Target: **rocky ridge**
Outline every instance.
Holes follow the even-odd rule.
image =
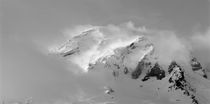
[[[177,61],[173,61],[168,65],[166,66],[169,68],[165,69],[158,61],[158,58],[154,56],[155,49],[154,45],[150,42],[149,42],[147,38],[143,37],[139,37],[137,40],[131,43],[127,46],[115,49],[113,55],[100,58],[101,59],[97,60],[95,64],[89,63],[88,70],[95,70],[97,66],[103,66],[104,68],[112,71],[112,75],[116,78],[117,78],[122,74],[130,76],[130,78],[136,80],[140,79],[142,82],[146,82],[152,79],[156,78],[156,80],[160,80],[161,81],[164,79],[168,78],[167,83],[171,86],[168,86],[168,92],[176,91],[180,91],[184,94],[183,95],[187,96],[191,99],[191,103],[194,104],[201,104],[196,93],[197,93],[197,89],[193,86],[189,79],[187,75],[188,74],[183,67],[176,62]],[[58,49],[60,49],[59,54],[64,57],[67,57],[80,52],[80,47],[74,44],[76,44],[74,40],[70,40],[67,44]],[[206,79],[207,75],[205,71],[202,67],[200,63],[194,56],[190,61],[189,63],[191,67],[191,71],[201,76]],[[82,33],[84,35],[80,35],[76,37],[75,36],[76,40],[82,40],[80,39],[94,31],[92,30]],[[136,55],[138,56],[133,57],[131,56]],[[130,63],[131,61],[135,63]]]

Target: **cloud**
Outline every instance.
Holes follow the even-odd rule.
[[[140,36],[144,36],[154,45],[155,49],[154,55],[158,58],[158,63],[168,65],[173,59],[179,62],[188,64],[191,57],[191,52],[196,53],[202,56],[206,59],[210,54],[209,49],[210,51],[210,29],[204,33],[198,33],[194,35],[189,39],[185,39],[178,37],[177,33],[173,32],[174,31],[158,30],[148,29],[140,27],[136,27],[132,22],[128,22],[123,24],[117,25],[98,26],[84,25],[86,26],[78,26],[74,29],[71,29],[67,32],[69,33],[69,37],[73,38],[77,41],[79,41],[78,45],[80,48],[80,53],[71,56],[66,59],[70,60],[73,63],[83,68],[83,72],[87,72],[86,68],[88,67],[89,63],[93,63],[102,58],[113,54],[115,49],[129,45],[132,42]],[[72,97],[72,99],[76,99],[75,102],[90,102],[94,104],[106,104],[106,102],[96,102],[92,101],[90,96],[87,96],[82,92],[77,96]],[[73,37],[80,36],[77,34],[85,34],[88,33],[86,37],[79,39]],[[59,53],[65,52],[66,48],[68,50],[71,48],[67,47],[64,47],[63,50],[58,50]],[[201,49],[207,55],[200,54]],[[153,103],[148,101],[144,103]],[[70,46],[75,43],[70,43]],[[134,63],[131,60],[130,63]],[[137,55],[136,57],[141,57]],[[88,31],[93,30],[95,31]]]
[[[177,35],[176,33],[172,31],[157,30],[155,31],[151,31],[149,35],[150,42],[151,41],[154,45],[155,49],[155,53],[158,59],[158,60],[161,64],[165,64],[168,65],[171,61],[176,60],[176,61],[185,63],[188,62],[190,54],[190,48],[188,48],[187,44],[186,44],[184,39],[177,37]]]
[[[193,54],[195,54],[199,59],[200,60],[205,64],[208,65],[210,62],[210,26],[207,31],[203,33],[199,32],[195,33],[191,38],[191,40],[190,38],[192,46]]]
[[[114,50],[118,48],[123,47],[128,45],[137,39],[140,35],[140,31],[145,31],[145,28],[141,29],[142,28],[135,28],[133,24],[134,23],[129,22],[128,23],[122,24],[118,26],[114,25],[102,26],[90,26],[92,25],[77,26],[73,29],[69,29],[68,32],[65,32],[68,37],[71,37],[72,41],[69,41],[62,46],[58,48],[50,47],[50,51],[53,53],[65,53],[70,50],[73,50],[79,47],[79,54],[72,55],[70,59],[69,60],[82,68],[84,72],[87,72],[87,67],[88,69],[89,64],[95,64],[97,60],[101,59],[104,57],[114,54]],[[82,34],[83,36],[80,35]]]
[[[203,47],[210,48],[210,28],[206,31],[208,32],[206,32],[202,34],[203,33],[198,33],[192,36],[192,41],[198,45],[205,46]]]
[[[79,25],[74,27],[73,27],[69,29],[69,28],[64,30],[63,32],[64,36],[66,36],[67,39],[69,39],[80,34],[85,31],[87,31],[93,28],[97,28],[99,26],[87,25]]]
[[[140,37],[145,37],[154,45],[155,49],[155,55],[157,56],[158,60],[161,64],[166,64],[168,65],[172,60],[176,60],[180,62],[181,63],[187,63],[189,62],[190,54],[190,49],[185,39],[180,38],[176,33],[172,31],[147,29],[144,27],[139,27],[135,26],[132,22],[127,22],[129,23],[124,23],[119,25],[115,25],[111,24],[106,26],[97,26],[87,25],[77,26],[74,28],[70,29],[65,32],[65,35],[74,41],[68,41],[62,46],[58,48],[53,48],[55,49],[55,53],[64,53],[70,50],[71,50],[75,49],[79,47],[79,51],[78,54],[71,55],[68,59],[68,60],[82,68],[84,73],[88,71],[89,64],[94,64],[98,61],[102,61],[103,58],[114,54],[114,50],[118,48],[127,46],[138,39]],[[205,42],[202,44],[209,44],[209,40],[200,36],[198,36],[191,39],[198,38],[199,40]],[[140,54],[139,57],[141,57]]]

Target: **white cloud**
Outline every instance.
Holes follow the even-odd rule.
[[[204,63],[209,64],[210,62],[210,27],[206,32],[202,33],[195,33],[191,38],[191,42],[193,50],[193,53]]]
[[[203,33],[199,33],[195,34],[192,38],[192,41],[197,44],[203,46],[210,48],[210,28],[209,28],[206,33],[202,34]]]
[[[99,26],[85,25],[79,25],[74,27],[69,29],[69,28],[64,30],[63,33],[66,38],[68,38],[68,39],[78,35],[85,31],[87,31],[93,28],[97,28]]]
[[[117,48],[126,46],[133,42],[134,41],[139,37],[141,33],[140,32],[144,30],[145,32],[145,29],[137,28],[135,28],[133,24],[130,22],[128,23],[119,25],[119,26],[114,25],[102,26],[93,26],[89,25],[81,26],[76,26],[75,28],[71,29],[69,29],[68,32],[67,32],[70,38],[77,36],[77,35],[86,33],[86,31],[90,30],[94,30],[90,32],[87,33],[89,33],[88,35],[83,37],[84,38],[76,38],[72,39],[75,40],[78,46],[80,51],[80,54],[76,55],[72,55],[72,58],[71,56],[70,61],[76,64],[82,68],[83,70],[84,68],[84,72],[87,72],[87,70],[89,63],[94,64],[98,59],[114,54],[114,50]],[[69,49],[69,46],[65,45],[67,47],[65,47],[58,49],[59,48],[53,49],[54,54],[55,53],[57,52],[60,53],[64,52],[65,54],[66,50],[71,50],[71,46]],[[72,45],[73,42],[68,42],[66,43]],[[77,46],[74,45],[76,48]]]
[[[190,50],[186,45],[183,39],[179,38],[174,32],[170,31],[164,31],[158,30],[160,31],[154,31],[150,33],[151,35],[149,36],[151,41],[154,45],[155,47],[155,51],[160,63],[168,65],[171,61],[175,60],[181,62],[188,62],[190,54]]]
[[[176,60],[183,63],[188,63],[190,59],[191,53],[191,51],[200,50],[204,49],[204,50],[208,55],[206,56],[204,55],[205,59],[209,54],[210,57],[210,51],[206,51],[206,50],[210,50],[210,29],[205,33],[203,34],[199,33],[194,35],[189,39],[183,39],[178,37],[176,33],[172,31],[156,30],[147,29],[139,27],[133,26],[135,25],[131,22],[119,25],[97,26],[91,26],[97,29],[95,30],[98,30],[88,35],[90,36],[80,40],[81,41],[79,45],[80,45],[81,50],[80,54],[77,54],[71,57],[70,58],[71,62],[76,64],[82,68],[87,68],[87,67],[90,62],[93,63],[97,60],[104,56],[107,56],[113,54],[114,49],[128,45],[133,41],[139,36],[143,35],[149,39],[152,44],[153,42],[155,49],[155,54],[158,58],[158,61],[162,64],[168,65],[172,60]],[[77,99],[73,102],[87,102],[93,104],[105,104],[108,102],[95,102],[91,98],[93,97],[87,96],[86,96],[84,92],[82,92],[77,95],[72,97],[72,99]],[[83,32],[87,30],[86,26],[78,26],[76,30],[72,29],[69,30],[71,36],[77,36],[75,35],[71,35],[73,33],[77,33],[81,34]],[[147,104],[152,104],[154,103],[149,101],[143,103]],[[192,49],[190,49],[188,45],[192,45]],[[64,104],[68,104],[68,102],[66,103],[62,103]],[[73,32],[76,31],[78,32]]]
[[[130,44],[134,41],[139,37],[144,35],[146,37],[154,44],[155,48],[155,53],[157,56],[159,60],[158,61],[162,64],[167,64],[167,65],[173,60],[181,61],[181,63],[188,63],[190,56],[190,49],[188,45],[187,44],[186,39],[182,39],[178,37],[176,33],[172,31],[158,30],[147,29],[144,27],[137,27],[131,22],[130,22],[118,25],[112,25],[112,24],[105,26],[93,26],[91,25],[77,26],[74,28],[67,30],[65,35],[67,35],[72,38],[73,37],[83,33],[89,30],[93,29],[95,30],[91,32],[85,37],[77,40],[75,41],[79,41],[80,52],[81,53],[72,55],[69,59],[72,63],[74,63],[82,68],[84,72],[85,72],[89,71],[87,70],[89,63],[94,64],[98,60],[102,59],[104,57],[114,54],[114,50],[117,48],[126,46]],[[198,44],[206,45],[204,46],[209,47],[210,41],[209,42],[210,37],[209,34],[209,30],[206,35],[200,36],[202,35],[196,35],[192,37],[192,40],[198,40],[202,42]],[[63,49],[62,51],[58,51],[56,52],[62,53]],[[64,50],[68,49],[69,47],[65,48],[67,49],[64,48]]]

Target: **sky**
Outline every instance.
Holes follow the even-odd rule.
[[[1,60],[1,73],[2,91],[1,95],[4,99],[11,100],[15,100],[24,99],[28,97],[33,97],[33,100],[40,102],[49,102],[58,99],[65,99],[66,96],[71,96],[77,94],[81,89],[91,95],[100,94],[101,88],[104,84],[109,83],[110,78],[105,74],[97,72],[93,73],[90,75],[76,75],[68,70],[69,66],[73,69],[78,69],[78,66],[64,61],[60,59],[47,55],[48,49],[47,49],[50,45],[63,42],[67,37],[65,34],[67,30],[79,25],[93,25],[102,26],[112,24],[117,25],[132,21],[137,26],[144,26],[151,29],[172,31],[177,34],[178,37],[184,37],[191,40],[197,50],[194,51],[197,56],[206,61],[210,62],[209,53],[210,52],[209,45],[209,29],[210,15],[209,0],[1,0],[1,7],[0,11],[1,15],[1,38],[0,36],[1,46],[0,54]],[[197,43],[198,40],[203,42]]]

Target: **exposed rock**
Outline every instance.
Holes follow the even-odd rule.
[[[204,73],[203,77],[207,79],[208,78],[206,73],[205,75]]]
[[[132,49],[135,49],[136,47],[133,42],[132,45],[131,43],[129,47]]]
[[[185,78],[185,74],[183,69],[180,67],[174,67],[171,72],[171,77],[169,79],[169,83],[173,84],[170,86],[169,87],[170,90],[179,90],[183,91],[183,94],[190,97],[192,100],[192,104],[199,104],[197,99],[196,98],[194,94],[196,93],[196,89],[191,87],[190,83],[187,82]],[[175,62],[172,62],[174,63],[170,65],[176,65],[175,64]],[[170,66],[168,67],[171,68]]]
[[[203,69],[199,61],[194,57],[195,58],[192,58],[191,62],[192,70],[197,73],[204,77],[205,78],[207,78],[207,73],[206,75],[205,69]]]
[[[129,72],[127,67],[125,67],[124,70],[124,74],[127,74]]]
[[[141,74],[143,69],[144,69],[144,62],[139,62],[135,70],[131,73],[132,79],[138,79]]]
[[[174,61],[173,60],[169,66],[168,70],[169,74],[173,71],[173,68],[178,67],[180,68],[180,66]]]
[[[165,71],[163,70],[162,69],[158,63],[157,62],[154,66],[146,75],[142,80],[142,81],[146,81],[147,80],[151,78],[149,77],[156,77],[158,81],[159,80],[160,80],[165,77]]]
[[[108,86],[104,87],[105,91],[106,94],[110,94],[116,92],[110,87],[106,87]]]
[[[195,71],[203,69],[202,68],[201,63],[200,65],[200,61],[199,63],[196,58],[192,58],[191,62],[192,70]]]
[[[90,42],[97,40],[98,41],[91,43],[95,45],[96,43],[100,44],[97,46],[104,48],[103,51],[100,47],[100,51],[96,50],[94,54],[93,54],[86,60],[90,61],[84,64],[84,65],[88,67],[88,70],[92,69],[103,68],[107,69],[112,70],[112,75],[115,77],[121,76],[121,72],[125,74],[130,75],[132,79],[138,79],[141,75],[145,75],[141,81],[146,81],[152,77],[156,77],[157,80],[161,80],[160,84],[164,83],[163,88],[165,84],[170,86],[166,86],[166,91],[168,87],[170,91],[174,90],[179,92],[179,89],[185,95],[192,99],[192,104],[199,104],[200,100],[200,96],[194,93],[199,92],[199,89],[196,90],[187,75],[190,73],[185,72],[180,65],[177,64],[177,62],[173,61],[170,64],[167,71],[168,71],[167,78],[165,72],[159,64],[154,62],[158,62],[158,56],[154,56],[156,55],[154,48],[155,45],[142,36],[139,36],[139,39],[130,41],[124,46],[118,47],[109,50],[109,48],[105,48],[103,44],[101,44],[105,42],[109,43],[109,41],[104,40],[103,36],[95,37],[95,32],[100,31],[97,29],[90,29],[90,30],[82,32],[81,35],[76,36],[61,47],[56,49],[56,51],[60,56],[66,57],[74,54],[78,55],[82,52],[83,46]],[[199,74],[205,78],[207,78],[206,72],[196,58],[192,58],[191,63],[187,63],[192,66],[192,71]],[[111,95],[115,91],[111,88],[107,86],[105,93]],[[159,88],[163,86],[153,86],[158,88],[156,89],[159,91],[165,90]],[[144,83],[138,87],[143,87],[146,82],[142,82]],[[103,54],[108,52],[111,50],[111,54]],[[90,41],[83,41],[86,39],[90,39]],[[95,54],[99,51],[102,54]],[[177,101],[182,101],[178,99]],[[133,56],[135,57],[130,57]]]
[[[143,69],[144,71],[144,69],[149,67],[150,65],[151,67],[151,62],[147,62],[143,60],[145,60],[145,58],[140,62],[139,62],[135,70],[131,73],[132,79],[138,79],[142,72]]]

